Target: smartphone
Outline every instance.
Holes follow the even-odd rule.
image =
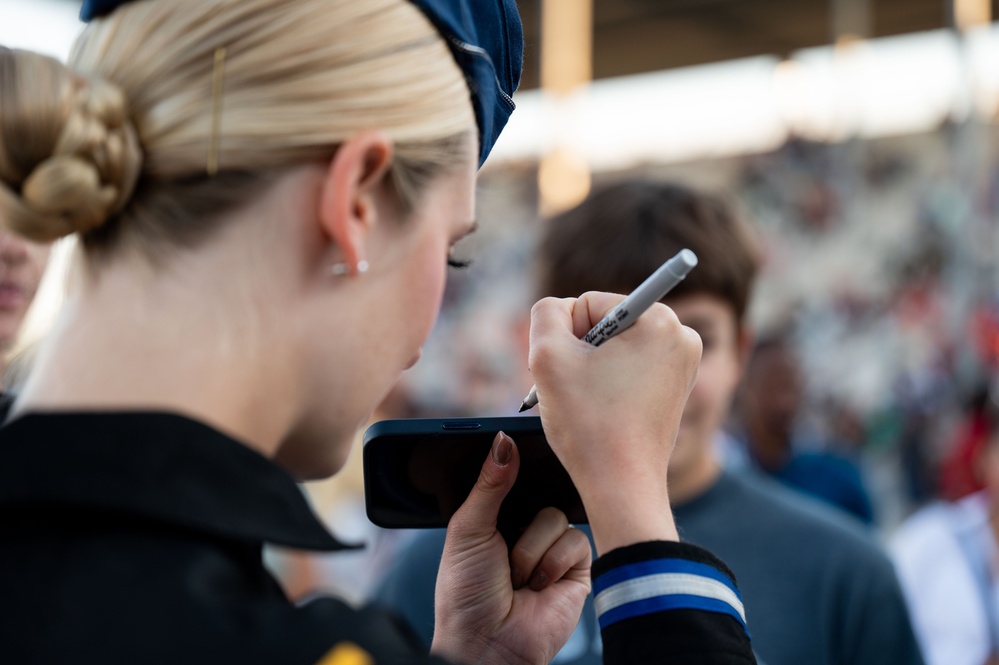
[[[363,440],[363,472],[367,515],[374,524],[390,528],[443,528],[467,497],[476,481],[497,432],[503,431],[513,439],[520,453],[521,463],[517,480],[502,505],[498,520],[499,530],[509,542],[519,534],[542,508],[552,506],[562,510],[573,525],[588,523],[581,499],[570,477],[548,444],[539,417],[437,418],[383,420],[375,423],[366,430]]]

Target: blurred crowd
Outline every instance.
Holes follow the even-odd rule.
[[[748,221],[759,237],[763,261],[747,317],[756,342],[729,420],[718,440],[719,455],[732,467],[752,465],[859,518],[892,553],[905,591],[912,594],[905,575],[921,575],[928,549],[918,543],[933,536],[933,514],[944,524],[969,522],[982,529],[989,445],[995,438],[999,395],[995,378],[999,354],[999,274],[996,270],[995,224],[999,216],[999,163],[986,152],[996,138],[993,128],[947,126],[931,134],[832,145],[792,141],[775,153],[678,165],[647,164],[625,172],[596,174],[594,188],[639,177],[682,183],[718,195]],[[374,418],[514,415],[532,381],[526,366],[528,315],[536,294],[535,250],[546,221],[538,213],[534,168],[529,164],[484,170],[479,186],[479,241],[493,249],[477,253],[475,238],[460,244],[456,254],[473,260],[469,269],[451,273],[442,312],[419,364],[409,371]],[[413,532],[380,530],[364,520],[359,455],[355,453],[351,472],[309,488],[318,506],[341,536],[368,542],[367,551],[332,557],[303,557],[275,551],[274,562],[296,594],[333,588],[359,603],[374,594],[390,561],[414,538]],[[934,618],[913,616],[917,631]],[[965,505],[955,518],[938,510]]]
[[[995,223],[999,216],[999,165],[991,162],[969,181],[963,180],[958,128],[948,127],[936,133],[841,145],[792,142],[772,154],[679,165],[648,165],[626,172],[596,175],[596,185],[642,175],[684,183],[723,196],[747,218],[759,235],[765,257],[748,315],[758,338],[784,336],[801,368],[800,403],[794,422],[800,446],[832,450],[857,462],[872,493],[875,524],[886,534],[916,508],[938,497],[954,499],[981,488],[970,469],[969,432],[989,395],[999,352],[999,283],[995,255]],[[483,173],[480,200],[480,233],[497,236],[488,255],[474,254],[471,269],[451,276],[445,307],[420,364],[405,376],[400,391],[411,396],[410,410],[423,415],[514,414],[526,381],[525,317],[533,300],[533,241],[539,225],[530,169]]]

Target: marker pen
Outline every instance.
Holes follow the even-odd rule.
[[[690,249],[684,249],[667,261],[611,311],[583,337],[583,341],[595,346],[599,346],[633,324],[647,309],[660,300],[685,278],[698,262],[696,255]],[[522,402],[520,412],[526,411],[536,405],[538,401],[536,385]]]

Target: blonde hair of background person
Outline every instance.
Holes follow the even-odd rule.
[[[161,520],[179,519],[167,503],[106,542],[86,529],[87,510],[77,512],[70,531],[36,528],[49,503],[25,517],[26,499],[45,493],[46,466],[75,480],[68,488],[92,500],[84,474],[98,465],[100,501],[134,489],[136,502],[111,506],[138,511],[153,501],[163,473],[197,483],[199,469],[184,464],[153,467],[152,486],[131,478],[108,482],[109,469],[136,469],[127,463],[186,443],[161,438],[171,426],[212,440],[185,453],[202,463],[239,442],[263,456],[253,467],[273,482],[326,476],[341,468],[357,428],[418,354],[439,309],[451,247],[473,228],[476,118],[468,101],[483,80],[464,82],[459,59],[417,5],[399,0],[145,0],[125,4],[90,24],[75,47],[69,70],[38,56],[1,50],[0,132],[0,219],[16,232],[42,242],[77,233],[83,267],[0,436],[0,506],[28,521],[6,523],[0,553],[0,603],[12,618],[0,624],[0,661],[43,650],[54,660],[134,660],[137,652],[168,662],[184,660],[192,643],[203,660],[228,649],[251,649],[256,662],[304,647],[297,630],[327,631],[374,654],[401,656],[386,620],[326,600],[297,609],[276,593],[254,557],[240,557],[231,575],[217,580],[210,572],[237,562],[214,550],[211,564],[188,571],[182,558],[160,556],[155,572],[132,569],[151,531],[162,547],[195,547],[191,540],[156,531]],[[666,307],[655,307],[603,354],[578,355],[581,333],[621,299],[590,293],[583,298],[541,302],[534,310],[531,358],[547,432],[582,494],[605,569],[619,572],[624,560],[696,557],[734,590],[734,582],[718,561],[679,544],[669,511],[665,468],[699,358],[700,342]],[[434,653],[469,662],[546,662],[572,631],[590,585],[588,542],[555,510],[541,512],[510,553],[495,526],[500,503],[516,477],[520,457],[509,437],[498,436],[475,489],[451,522],[440,578]],[[742,612],[708,613],[694,606],[622,619],[605,643],[612,663],[663,646],[637,637],[667,627],[688,638],[672,647],[752,662]],[[229,491],[228,512],[274,487],[245,488],[248,471],[182,494],[186,502]],[[224,595],[246,569],[258,581],[234,602]],[[253,527],[256,515],[241,515],[212,538]],[[138,433],[112,449],[104,433],[117,427]],[[110,640],[85,629],[93,620],[116,628]],[[183,514],[203,537],[205,513]],[[332,663],[348,646],[325,643]],[[142,435],[157,439],[157,450],[144,451]],[[491,9],[510,21],[508,1]]]

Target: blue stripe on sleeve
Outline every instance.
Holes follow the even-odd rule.
[[[599,616],[599,626],[603,629],[620,621],[661,611],[691,609],[726,614],[738,621],[748,636],[748,630],[744,621],[737,611],[728,603],[716,599],[690,595],[670,595],[668,596],[659,596],[629,603],[615,608]]]

